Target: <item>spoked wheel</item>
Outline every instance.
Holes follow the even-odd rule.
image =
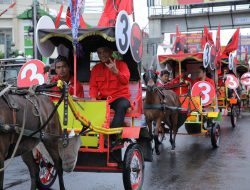
[[[137,144],[132,144],[130,145],[129,145],[125,153],[123,164],[123,181],[125,190],[141,190],[142,188],[144,176],[144,158],[142,153],[141,146]]]
[[[240,112],[239,114],[239,109],[237,105],[232,105],[231,108],[231,115],[230,115],[232,127],[235,128],[237,125],[238,120],[239,116]]]
[[[57,173],[56,169],[55,169],[53,164],[52,164],[45,158],[39,153],[38,160],[37,159],[39,166],[39,174],[37,182],[38,188],[40,190],[46,190],[50,188],[54,183],[56,179],[57,175]]]
[[[213,147],[214,148],[218,148],[220,143],[221,133],[220,125],[217,123],[215,124],[213,124],[211,128],[210,134],[211,138],[211,143]]]

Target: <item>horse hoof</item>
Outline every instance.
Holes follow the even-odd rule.
[[[158,150],[156,150],[156,155],[160,155],[160,151]]]

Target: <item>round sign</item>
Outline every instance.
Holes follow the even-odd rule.
[[[132,56],[135,61],[135,62],[139,63],[141,61],[142,57],[143,50],[142,33],[140,28],[138,24],[137,23],[133,23],[132,28],[131,26],[131,30],[130,47]]]
[[[209,62],[211,70],[214,70],[215,68],[216,54],[216,48],[213,44],[210,49],[210,53]]]
[[[124,54],[128,51],[129,46],[129,42],[131,33],[131,27],[130,20],[126,11],[122,10],[124,11],[120,11],[117,17],[115,29],[115,31],[116,45],[119,52],[119,53]]]
[[[250,86],[250,72],[246,72],[248,73],[244,73],[241,77],[241,83],[246,86]]]
[[[231,74],[227,74],[226,76],[226,80],[225,83],[226,87],[228,87],[230,89],[237,89],[239,85],[239,81],[238,80],[235,76]]]
[[[234,57],[233,53],[230,53],[229,55],[228,62],[228,66],[229,70],[233,70],[234,66]]]
[[[200,82],[196,82],[193,86],[191,92],[192,96],[201,96],[201,104],[204,106],[206,106],[212,103],[216,93],[215,90],[214,86],[210,83],[205,81],[198,81]]]
[[[210,58],[210,47],[209,43],[206,43],[204,48],[203,55],[203,64],[204,68],[207,68],[209,64]]]
[[[44,74],[44,69],[45,65],[42,61],[34,59],[32,60],[30,60],[23,65],[20,70],[18,74],[17,82],[17,86],[20,87],[29,87],[33,85],[41,85],[46,82],[48,81],[48,74]]]
[[[42,16],[39,20],[37,24],[35,36],[36,38],[36,44],[42,56],[47,57],[51,56],[54,51],[55,47],[52,42],[48,40],[42,43],[40,41],[39,34],[39,30],[42,29],[55,29],[55,25],[53,21],[50,17],[46,16]]]

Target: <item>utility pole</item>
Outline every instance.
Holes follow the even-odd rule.
[[[36,34],[37,18],[37,0],[33,0],[33,58],[36,59],[38,58],[37,50],[36,45]]]

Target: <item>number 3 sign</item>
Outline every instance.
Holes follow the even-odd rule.
[[[206,106],[212,103],[213,99],[215,96],[215,89],[213,85],[208,82],[204,81],[200,81],[198,82],[197,82],[193,85],[192,90],[191,92],[192,96],[201,96],[201,104],[204,106]]]
[[[237,89],[239,85],[239,81],[238,80],[235,76],[231,74],[227,74],[226,76],[227,78],[225,82],[225,85],[230,89]]]
[[[17,86],[20,87],[28,87],[34,85],[40,85],[48,81],[48,75],[46,74],[44,74],[44,68],[45,64],[42,61],[33,59],[27,62],[22,66],[18,74],[17,82]]]

